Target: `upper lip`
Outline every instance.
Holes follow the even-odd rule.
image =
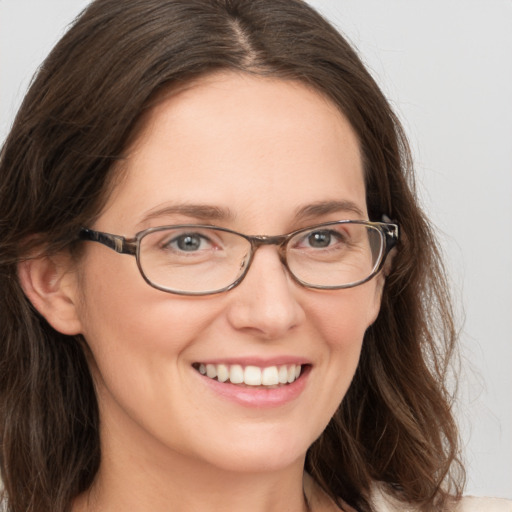
[[[205,359],[199,360],[196,363],[209,364],[220,364],[233,365],[250,366],[265,367],[287,365],[295,364],[296,365],[310,365],[311,361],[306,358],[297,356],[280,356],[268,358],[253,356],[247,357],[233,357]]]

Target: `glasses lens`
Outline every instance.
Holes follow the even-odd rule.
[[[378,228],[370,225],[350,222],[329,224],[300,232],[290,240],[287,246],[287,260],[290,270],[300,281],[311,286],[326,287],[335,287],[352,286],[370,277],[378,267],[382,257],[384,248],[384,236]]]
[[[228,287],[238,279],[243,272],[250,254],[251,244],[244,238],[233,233],[214,228],[191,226],[158,229],[145,234],[140,241],[139,264],[146,279],[157,287],[177,292],[190,293],[210,293]]]

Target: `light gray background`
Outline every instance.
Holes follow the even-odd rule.
[[[439,231],[453,282],[455,300],[460,322],[465,318],[462,334],[463,370],[460,388],[461,399],[458,412],[468,463],[468,493],[512,498],[512,140],[512,0],[309,0],[342,30],[357,48],[404,122],[416,159],[419,189],[426,209]],[[0,141],[4,139],[34,71],[74,17],[87,4],[87,0],[0,0]]]

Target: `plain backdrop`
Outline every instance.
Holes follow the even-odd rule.
[[[311,0],[353,43],[403,121],[415,155],[419,190],[426,210],[436,227],[447,258],[460,325],[463,360],[458,411],[468,468],[468,494],[512,497],[512,0]],[[0,141],[4,138],[35,70],[72,20],[87,4],[87,0],[0,0]]]

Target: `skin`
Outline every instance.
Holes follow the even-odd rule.
[[[380,275],[363,285],[347,290],[325,291],[307,289],[294,282],[280,262],[275,246],[260,247],[245,280],[232,291],[211,296],[191,297],[172,295],[149,287],[140,276],[134,257],[119,254],[99,244],[86,243],[83,257],[71,273],[65,258],[27,264],[19,271],[26,292],[54,327],[69,334],[83,333],[91,352],[90,364],[97,390],[101,417],[102,465],[92,490],[77,500],[73,511],[92,510],[165,511],[195,510],[296,511],[305,509],[302,487],[305,452],[326,426],[346,392],[357,366],[364,334],[379,312],[383,279]],[[277,235],[324,221],[368,218],[361,158],[357,138],[343,115],[325,98],[300,83],[228,73],[209,76],[164,100],[150,113],[123,166],[123,175],[92,229],[130,236],[147,227],[181,223],[211,223],[249,234]],[[312,367],[301,395],[277,408],[244,407],[214,392],[191,364],[200,361],[234,358],[305,358]],[[233,215],[216,219],[161,211],[178,203],[214,206]],[[329,208],[297,217],[297,210],[313,203],[350,202],[352,208]]]

